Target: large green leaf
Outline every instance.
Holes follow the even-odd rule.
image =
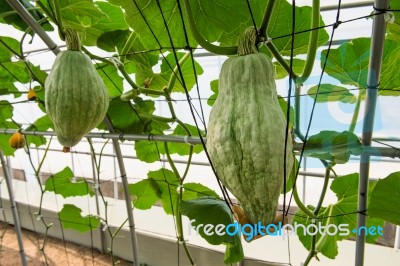
[[[116,30],[125,30],[129,28],[125,21],[122,9],[106,2],[93,2],[93,0],[69,0],[67,1],[60,1],[60,6],[63,23],[65,27],[71,28],[76,30],[80,33],[82,44],[92,46],[96,45],[97,39],[99,37],[105,32]],[[43,4],[48,5],[48,1],[44,1],[42,0]]]
[[[17,14],[11,14],[0,18],[0,23],[4,23],[10,25],[11,25],[15,28],[22,31],[26,31],[28,28],[28,26],[22,18]],[[20,0],[21,4],[25,7],[36,21],[40,21],[44,19],[44,15],[38,10],[32,10],[33,6],[28,0]],[[8,4],[6,0],[0,0],[0,14],[7,12],[14,11],[12,7]],[[46,21],[42,21],[41,25],[44,29],[49,31],[53,30],[53,28],[50,23]],[[32,31],[29,33],[32,34]]]
[[[171,47],[170,39],[167,31],[165,27],[164,20],[162,16],[156,0],[130,1],[132,0],[110,0],[110,3],[116,5],[121,6],[125,11],[125,19],[131,28],[140,35],[142,41],[147,49],[156,49],[160,48],[159,44],[163,47]],[[159,1],[166,22],[175,47],[186,47],[186,42],[185,33],[178,7],[177,1],[171,0]],[[188,37],[190,46],[195,46],[195,42],[190,35]],[[155,38],[153,35],[154,32]]]
[[[337,48],[330,51],[326,67],[326,73],[340,81],[343,84],[352,85],[358,88],[366,88],[370,51],[370,38],[358,38],[343,44]],[[400,73],[396,70],[400,68],[400,43],[390,40],[385,40],[382,63],[379,87],[379,93],[383,95],[392,95],[396,96],[400,94],[400,85],[399,87]],[[327,54],[327,50],[322,51],[321,66],[323,65]]]
[[[400,43],[400,12],[396,11],[398,12],[392,12],[390,15],[393,15],[395,18],[394,23],[389,23],[387,24],[388,38],[394,41],[396,41]],[[398,1],[390,1],[390,9],[395,10],[400,10],[400,2]],[[387,13],[384,15],[388,14],[389,15],[389,13]]]
[[[304,152],[304,155],[324,160],[330,161],[334,164],[338,163],[341,164],[348,162],[350,155],[360,155],[362,152],[362,145],[360,141],[356,135],[350,132],[346,131],[341,132],[331,131],[322,131],[317,134],[312,136],[307,140]]]
[[[110,97],[112,98],[121,95],[123,91],[123,79],[118,73],[116,68],[115,67],[108,64],[99,64],[95,66],[99,75],[100,75],[104,82],[108,91]]]
[[[7,81],[12,82],[28,83],[30,81],[30,77],[25,65],[23,61],[19,61],[15,62],[5,62],[0,64],[0,80],[3,82]]]
[[[107,113],[115,129],[119,132],[135,134],[140,134],[147,131],[145,130],[149,125],[151,119],[139,115],[139,110],[144,110],[143,112],[147,114],[151,114],[154,110],[154,102],[150,100],[143,101],[140,97],[135,99],[134,104],[136,109],[135,110],[130,102],[122,101],[118,98],[113,98],[110,102],[109,108]],[[145,106],[152,105],[151,111]]]
[[[17,40],[10,37],[4,36],[0,36],[0,62],[1,62],[11,61],[12,56],[16,53],[19,53],[20,47],[19,48],[19,43]],[[4,1],[5,0],[0,0],[0,1]]]
[[[316,97],[318,86],[314,86],[309,89],[308,92],[309,96],[315,99],[316,98],[318,103],[323,103],[331,101],[339,101],[345,103],[354,103],[356,100],[356,98],[348,89],[344,87],[331,84],[321,84],[318,93],[318,97]]]
[[[326,234],[326,229],[321,229],[325,233],[325,237],[319,231],[316,237],[317,251],[332,259],[336,257],[338,250],[337,241],[356,236],[357,230],[357,218],[358,184],[359,173],[355,173],[339,177],[334,179],[330,187],[332,191],[336,194],[338,201],[335,203],[321,209],[316,221],[330,230]],[[311,249],[311,242],[312,236],[305,232],[303,228],[299,226],[296,232],[301,242],[307,249]],[[293,224],[301,224],[307,226],[312,223],[312,219],[308,217],[302,211],[298,211],[293,220]],[[366,225],[368,229],[372,227],[381,231],[384,223],[383,219],[369,218]],[[373,243],[381,236],[376,232],[367,234],[366,238],[368,243]],[[369,191],[371,192],[377,182],[370,182]],[[309,210],[314,210],[314,206],[308,206]],[[334,227],[338,228],[335,234]]]
[[[146,141],[135,141],[135,149],[138,159],[146,162],[151,163],[159,160],[161,155],[166,155],[165,146],[164,142]],[[190,149],[190,144],[182,143],[174,143],[170,142],[172,143],[167,143],[168,147],[169,154],[177,154],[182,156],[189,155]],[[182,126],[178,124],[171,135],[174,136],[188,136],[187,132],[183,128]],[[198,136],[198,132],[196,127],[185,123],[186,128],[188,129],[192,136]],[[204,150],[202,144],[197,144],[193,146],[193,153],[199,153]],[[205,132],[201,131],[203,137]]]
[[[372,191],[371,196],[370,203],[368,209],[368,215],[373,217],[377,217],[398,225],[400,225],[400,172],[394,172],[385,178],[378,181],[376,185]]]
[[[94,195],[92,190],[84,178],[77,178],[79,177],[74,178],[74,175],[72,171],[68,166],[61,171],[57,173],[52,175],[46,180],[45,187],[45,191],[50,191],[60,195],[65,198],[69,197],[90,195],[90,196]]]
[[[151,179],[145,179],[133,184],[129,184],[129,191],[132,196],[134,196],[133,203],[134,207],[143,210],[150,209],[161,197],[161,192],[158,184],[155,180]]]
[[[365,88],[367,79],[368,68],[370,52],[369,50],[370,46],[370,38],[358,38],[340,45],[338,48],[330,50],[330,51],[325,70],[327,74],[339,80],[343,84],[352,85],[359,88]],[[321,65],[322,67],[326,59],[327,50],[323,50],[321,54]]]
[[[226,204],[222,201],[213,197],[201,197],[191,200],[186,200],[181,203],[181,213],[186,216],[191,220],[191,225],[197,228],[197,232],[210,244],[215,245],[223,244],[227,245],[224,259],[225,263],[234,263],[242,260],[244,256],[239,235],[230,236],[224,232],[220,235],[216,233],[218,227],[225,228],[230,224],[234,224],[230,210]],[[210,227],[211,224],[216,231],[213,234],[205,232],[204,226]]]
[[[291,34],[292,30],[292,6],[287,0],[278,0],[271,18],[270,25],[268,29],[268,35],[272,38],[275,45],[281,53],[281,54],[289,56],[291,53],[291,37],[287,37],[276,39],[275,38]],[[307,6],[295,7],[295,32],[308,31],[311,27],[312,7]],[[307,53],[308,47],[308,41],[310,32],[295,35],[293,54],[303,54]],[[319,33],[318,43],[320,46],[325,45],[329,37],[326,31],[323,28]],[[320,17],[320,26],[324,25],[321,15]]]
[[[91,215],[81,216],[82,210],[74,205],[70,204],[64,204],[63,209],[59,213],[59,218],[64,228],[76,230],[82,233],[88,231],[98,228],[100,225],[100,220],[98,217]]]

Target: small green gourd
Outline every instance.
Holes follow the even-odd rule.
[[[278,199],[282,189],[284,178],[284,158],[286,127],[286,120],[278,102],[274,73],[274,67],[271,61],[265,54],[257,52],[256,43],[257,36],[255,28],[251,27],[240,37],[238,45],[238,56],[231,57],[224,62],[219,76],[219,93],[211,111],[208,125],[207,140],[206,146],[212,163],[220,180],[237,199],[249,221],[254,223],[271,224],[275,219],[278,203]],[[292,145],[292,140],[289,133],[287,144],[286,165],[286,175],[289,176],[293,164]]]
[[[109,104],[109,96],[105,85],[92,63],[90,57],[81,52],[79,37],[75,31],[70,29],[65,29],[65,34],[67,50],[59,53],[56,58],[50,73],[45,82],[45,105],[47,114],[53,123],[57,138],[60,144],[67,148],[75,146],[80,140],[103,120],[107,112]]]

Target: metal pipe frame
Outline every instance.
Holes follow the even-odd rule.
[[[115,140],[118,142],[118,140],[143,141],[157,141],[164,142],[181,143],[185,143],[193,145],[202,143],[199,137],[189,136],[156,135],[137,134],[133,134],[109,133],[97,133],[91,132],[85,136],[89,138],[110,139]],[[363,150],[363,154],[370,156],[386,157],[395,158],[400,158],[400,149],[393,148],[389,147],[373,147],[369,145],[364,145]],[[44,136],[56,136],[56,133],[51,131],[32,131],[20,130],[21,133],[25,135]],[[19,130],[13,129],[0,129],[0,134],[12,134]],[[294,145],[294,151],[300,151],[302,148],[302,143],[298,143]],[[206,138],[202,138],[206,141]]]
[[[371,38],[370,55],[370,60],[368,69],[366,97],[365,102],[365,109],[362,136],[362,143],[366,148],[371,146],[374,123],[375,112],[377,99],[377,94],[380,81],[380,76],[382,59],[386,28],[386,24],[384,14],[374,16],[374,18]],[[360,161],[360,173],[358,195],[357,229],[365,226],[367,217],[365,213],[367,209],[368,189],[370,162],[370,154],[362,154]],[[361,230],[356,239],[356,243],[355,266],[364,266],[364,261],[365,246],[366,236],[365,231]],[[389,0],[374,0],[374,6],[379,9],[387,9],[389,5]]]
[[[24,249],[22,234],[19,216],[12,188],[12,179],[10,178],[10,174],[8,165],[4,157],[2,150],[0,150],[0,158],[4,174],[4,176],[6,181],[7,189],[9,193],[10,206],[12,211],[14,223],[14,227],[17,237],[19,249],[19,251],[21,259],[21,265],[26,266],[27,265],[27,261],[26,256]]]

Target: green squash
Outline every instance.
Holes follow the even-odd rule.
[[[103,120],[107,112],[109,104],[109,96],[105,85],[92,63],[90,57],[80,51],[80,45],[77,33],[71,30],[66,30],[66,39],[68,50],[60,52],[57,56],[50,73],[45,82],[45,105],[47,113],[53,124],[59,143],[65,147],[71,147],[77,144],[80,140]]]
[[[206,146],[212,163],[220,180],[237,199],[241,205],[248,220],[252,223],[260,222],[265,225],[273,222],[277,212],[278,199],[282,190],[284,178],[284,158],[286,127],[286,120],[278,101],[274,73],[274,67],[270,59],[264,53],[258,53],[255,45],[256,41],[256,32],[253,27],[246,30],[239,40],[238,56],[231,57],[224,62],[219,76],[219,93],[211,111],[208,126]],[[287,143],[286,174],[288,178],[293,165],[292,142],[290,134]]]

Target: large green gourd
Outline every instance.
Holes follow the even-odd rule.
[[[109,96],[105,85],[92,63],[90,57],[80,51],[80,44],[78,36],[76,32],[72,30],[66,29],[65,32],[66,41],[68,50],[60,52],[57,56],[50,73],[45,82],[45,105],[47,113],[54,125],[54,129],[57,135],[59,143],[68,148],[75,145],[104,119],[109,105]]]
[[[253,223],[270,224],[274,219],[276,214],[278,202],[284,179],[284,158],[286,127],[286,120],[278,102],[275,81],[273,64],[265,54],[256,52],[256,32],[253,27],[246,30],[239,40],[238,55],[227,59],[222,66],[219,79],[219,93],[211,111],[209,120],[206,146],[217,174],[222,182],[241,204],[247,218]],[[292,141],[290,135],[287,142],[286,173],[288,177],[293,166]]]

